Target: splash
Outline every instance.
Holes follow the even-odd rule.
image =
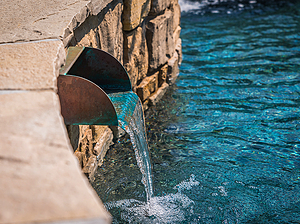
[[[193,10],[199,10],[202,6],[202,4],[198,2],[194,2],[186,0],[179,0],[178,2],[181,8],[182,13],[183,12],[187,12]]]
[[[174,187],[177,191],[177,193],[167,195],[159,197],[151,197],[149,201],[145,202],[140,201],[132,199],[127,199],[114,202],[109,202],[104,205],[110,210],[117,209],[120,211],[120,219],[125,220],[129,223],[174,223],[183,222],[187,217],[194,213],[193,212],[194,201],[187,196],[183,193],[186,190],[190,190],[194,187],[199,185],[200,183],[195,180],[195,176],[191,175],[190,179],[183,181]]]

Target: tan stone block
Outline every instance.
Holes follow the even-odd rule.
[[[100,43],[98,33],[95,33],[98,32],[96,28],[96,31],[93,29],[91,29],[88,33],[84,34],[83,38],[79,41],[77,42],[77,46],[82,46],[96,48],[100,48]]]
[[[23,89],[21,90],[30,89],[56,89],[56,79],[59,69],[64,62],[65,58],[65,53],[63,45],[60,40],[48,40],[46,41],[38,41],[25,43],[5,44],[0,45],[0,89]]]
[[[116,140],[121,137],[125,135],[126,133],[121,127],[117,126],[110,126],[109,128],[112,130],[113,134],[113,140]]]
[[[170,86],[166,83],[162,83],[164,84],[153,94],[149,97],[149,103],[150,105],[154,105],[161,100],[167,90],[167,88]]]
[[[174,84],[179,73],[179,69],[178,65],[179,63],[177,51],[176,50],[173,56],[168,62],[168,74],[167,83],[171,85],[172,84]]]
[[[177,40],[177,42],[175,48],[176,51],[178,55],[178,64],[181,65],[182,59],[182,42],[180,38]]]
[[[112,142],[113,138],[113,133],[111,129],[107,126],[103,126],[93,125],[92,128],[93,132],[94,142],[96,143],[93,149],[93,154],[97,156],[98,158],[101,157],[103,158],[110,145],[111,145],[114,143]]]
[[[123,64],[123,34],[121,16],[122,18],[122,0],[117,0],[119,1],[115,1],[108,5],[105,9],[106,10],[102,15],[102,13],[98,15],[98,19],[100,23],[98,27],[99,40],[100,44],[100,49],[101,49],[111,54],[116,58]]]
[[[66,35],[69,41],[65,46],[76,46],[74,45],[90,47],[99,48],[111,54],[115,57],[123,64],[123,34],[121,18],[122,12],[122,0],[113,0],[97,15],[87,17],[85,21],[73,31],[74,37],[71,36],[70,32],[67,32]]]
[[[97,15],[104,9],[109,5],[107,4],[111,4],[114,0],[93,0],[91,1],[92,5],[92,11],[93,15]]]
[[[172,12],[166,9],[165,13],[150,20],[147,24],[147,29],[146,33],[148,50],[149,50],[149,72],[153,71],[158,68],[162,65],[166,63],[168,59],[172,57],[175,48],[174,44],[173,35],[173,29]]]
[[[173,29],[174,33],[176,29],[179,25],[180,27],[181,11],[180,6],[176,0],[173,4],[171,4],[170,10],[172,11],[173,17],[173,28],[174,30]]]
[[[175,31],[173,35],[173,37],[175,48],[176,50],[176,45],[178,41],[178,40],[180,37],[181,28],[182,27],[178,26]]]
[[[87,176],[90,181],[93,181],[94,179],[94,174],[98,166],[97,163],[97,157],[95,155],[91,155],[88,160],[84,167],[82,168],[82,172]]]
[[[148,107],[149,103],[149,100],[145,100],[147,101],[143,102],[142,107],[143,105],[143,111],[144,111],[148,110],[149,106]]]
[[[143,103],[146,99],[147,100],[151,93],[152,93],[158,89],[158,76],[159,72],[156,72],[156,73],[150,76],[145,78],[136,88],[137,94],[140,98]]]
[[[108,126],[90,125],[79,125],[79,134],[76,136],[77,132],[74,132],[75,136],[69,135],[71,139],[75,138],[79,139],[79,144],[78,148],[75,153],[79,160],[82,165],[82,169],[86,176],[92,181],[94,176],[94,173],[99,163],[101,164],[106,153],[110,145],[114,143],[112,142],[113,138],[113,134],[112,131]]]
[[[1,142],[0,147],[0,164],[1,168],[0,177],[1,180],[0,185],[0,223],[42,223],[70,219],[74,220],[79,219],[83,220],[88,219],[101,219],[104,223],[108,223],[110,218],[104,207],[84,176],[83,175],[71,148],[60,112],[59,101],[57,94],[52,91],[13,91],[16,93],[4,94],[8,91],[1,91],[0,100],[0,129],[1,127],[0,138]]]
[[[132,84],[133,88],[135,87],[137,82],[142,79],[146,77],[148,70],[148,52],[146,40],[145,32],[143,32],[143,28],[139,26],[134,30],[130,32],[125,32],[124,35],[124,66],[128,73]]]
[[[78,151],[77,150],[74,154],[78,160],[79,164],[80,167],[83,168],[83,159],[84,153]]]
[[[175,1],[173,0],[152,0],[151,2],[151,6],[150,15],[157,15],[161,13],[169,7],[170,7],[170,5]]]
[[[18,2],[7,0],[2,0],[0,5],[1,15],[1,24],[0,43],[8,43],[20,41],[24,42],[29,41],[50,39],[57,38],[63,38],[64,34],[64,30],[68,27],[72,30],[80,24],[90,12],[91,8],[91,1],[77,1],[71,0],[49,1],[41,1],[23,0]]]
[[[123,26],[123,30],[128,31],[135,29],[143,20],[148,14],[150,10],[151,0],[128,0],[124,1],[124,7],[122,17]]]
[[[165,65],[160,69],[158,79],[158,84],[160,88],[164,82],[165,83],[167,79],[168,69],[168,64]]]

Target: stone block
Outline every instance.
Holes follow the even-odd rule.
[[[146,40],[145,32],[143,32],[144,29],[140,26],[134,30],[130,32],[124,32],[124,66],[128,73],[131,81],[132,86],[135,87],[138,81],[146,77],[148,70],[148,52]]]
[[[142,103],[143,111],[144,111],[148,110],[149,106],[148,106],[149,104],[149,100],[146,100],[146,101]]]
[[[90,181],[94,181],[94,174],[98,166],[97,161],[97,157],[95,155],[91,155],[82,169],[82,172],[87,176]]]
[[[96,48],[100,48],[100,43],[99,39],[98,30],[96,29],[92,29],[85,33],[84,32],[84,36],[75,44],[78,46],[82,46]],[[76,36],[75,37],[76,39]]]
[[[7,44],[0,45],[0,89],[36,90],[41,89],[57,89],[56,80],[59,69],[63,64],[65,59],[65,53],[63,43],[59,40],[48,40],[46,41],[37,41],[25,43]]]
[[[173,1],[173,5],[172,3],[170,9],[172,11],[173,17],[173,25],[174,33],[176,29],[179,25],[180,27],[181,11],[180,6],[176,0],[174,3]]]
[[[91,0],[92,7],[92,11],[93,15],[97,15],[105,8],[115,0]]]
[[[179,73],[179,68],[178,66],[179,64],[177,51],[176,50],[173,56],[168,62],[168,74],[167,83],[171,85],[172,84],[174,84]]]
[[[117,0],[119,1],[114,1],[113,3],[108,5],[104,10],[103,13],[99,14],[98,17],[100,24],[98,27],[99,40],[100,44],[100,49],[101,49],[111,54],[116,58],[123,64],[123,34],[121,16],[122,18],[122,0]]]
[[[115,57],[123,64],[123,34],[121,18],[122,12],[122,0],[115,0],[110,2],[98,15],[92,15],[87,18],[82,24],[73,31],[74,37],[72,40],[72,34],[67,34],[69,39],[68,46],[83,46],[90,47],[99,48],[111,54]]]
[[[149,68],[150,72],[158,68],[162,65],[166,63],[168,59],[172,57],[175,48],[174,44],[173,35],[173,29],[172,12],[168,10],[165,13],[150,20],[147,24],[147,29],[146,33],[148,50],[149,50]]]
[[[181,65],[182,59],[182,42],[180,38],[179,38],[176,43],[175,49],[178,55],[178,64]]]
[[[150,10],[151,2],[151,0],[127,0],[125,1],[124,2],[124,7],[122,17],[123,26],[123,30],[128,31],[135,29],[143,20],[148,14]]]
[[[103,158],[110,145],[111,145],[114,143],[112,142],[113,138],[113,133],[111,129],[107,126],[102,126],[94,125],[90,127],[93,129],[93,134],[95,145],[93,149],[93,154],[97,156],[98,158],[101,157]]]
[[[151,6],[150,15],[156,15],[160,14],[165,10],[170,7],[170,6],[174,0],[152,0],[151,2]]]
[[[78,26],[90,14],[91,8],[91,1],[77,1],[71,0],[49,1],[43,1],[21,0],[17,5],[15,1],[6,0],[2,0],[0,6],[2,16],[1,17],[1,24],[0,43],[10,43],[20,41],[24,42],[29,41],[51,39],[55,38],[59,39],[64,37],[64,30],[68,27],[72,30],[73,28]]]
[[[155,92],[158,88],[158,76],[159,72],[156,72],[156,73],[150,76],[145,78],[136,88],[137,94],[141,100],[143,102],[148,99],[151,94],[151,93]]]
[[[79,131],[75,130],[71,134],[69,130],[70,128],[69,126],[68,129],[70,139],[75,139],[79,142],[77,150],[76,149],[75,154],[79,161],[81,165],[83,171],[86,176],[92,181],[94,176],[94,173],[99,163],[101,164],[106,153],[110,145],[114,143],[112,142],[113,136],[112,130],[107,126],[91,125],[78,125]]]
[[[110,218],[100,200],[82,173],[77,160],[73,154],[62,118],[59,112],[60,110],[58,95],[53,91],[43,91],[12,91],[14,92],[6,95],[6,91],[0,91],[0,127],[2,131],[0,133],[0,164],[1,168],[0,177],[1,181],[0,186],[1,191],[0,196],[0,223],[37,223],[56,222],[69,219],[75,220],[100,219],[105,223],[109,223]]]
[[[160,88],[163,84],[164,83],[165,83],[167,79],[168,69],[168,64],[165,65],[160,69],[158,77],[158,84]]]
[[[162,83],[164,84],[153,94],[149,97],[149,103],[150,105],[154,105],[159,101],[161,100],[167,90],[167,88],[170,86],[166,83]]]
[[[74,154],[78,160],[79,164],[80,167],[83,168],[83,159],[84,153],[82,152],[76,151]]]
[[[126,133],[123,129],[118,126],[112,126],[108,127],[112,130],[113,136],[113,141],[114,141],[121,137],[125,135]]]
[[[177,45],[178,40],[180,37],[181,27],[179,26],[178,25],[174,32],[173,37],[175,48],[176,50],[176,43]]]

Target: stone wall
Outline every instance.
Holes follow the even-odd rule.
[[[180,10],[177,0],[66,0],[54,1],[42,0],[38,1],[30,0],[14,1],[2,0],[0,7],[2,14],[0,18],[1,31],[0,37],[0,164],[2,168],[0,174],[0,223],[108,223],[112,220],[88,182],[86,176],[92,179],[96,167],[101,164],[106,152],[113,143],[113,138],[117,138],[122,132],[114,127],[82,125],[65,126],[60,113],[59,99],[57,93],[57,77],[66,57],[65,52],[69,46],[88,46],[105,50],[116,57],[128,71],[133,88],[142,101],[144,110],[158,102],[176,78],[181,58],[180,21]]]
[[[168,1],[164,0],[126,0],[123,2],[119,0],[111,0],[98,13],[84,12],[86,19],[77,26],[73,25],[68,29],[68,35],[65,36],[64,42],[66,50],[69,46],[85,46],[103,49],[113,55],[123,64],[129,75],[133,89],[142,101],[144,110],[147,110],[148,106],[154,105],[161,99],[169,86],[174,83],[179,72],[178,67],[180,63],[182,55],[181,51],[180,26],[180,7],[177,0]],[[68,132],[76,155],[85,174],[92,180],[97,166],[102,164],[103,158],[107,150],[113,143],[112,139],[114,134],[110,127],[102,126],[85,125],[83,126],[68,126]]]

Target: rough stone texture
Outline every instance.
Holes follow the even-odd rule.
[[[38,40],[50,38],[64,38],[71,34],[72,30],[83,22],[87,16],[91,13],[92,8],[91,5],[91,1],[79,0],[42,1],[28,0],[16,1],[2,0],[0,6],[2,14],[0,18],[1,29],[0,38],[0,43],[4,43],[20,41]]]
[[[151,93],[155,92],[158,88],[158,76],[159,72],[156,72],[156,73],[150,76],[145,78],[136,88],[137,94],[141,100],[143,102],[148,99]]]
[[[121,17],[122,13],[122,4],[121,0],[114,0],[104,8],[101,13],[96,16],[91,15],[79,26],[73,32],[72,36],[65,45],[70,46],[81,46],[99,48],[111,54],[115,57],[123,64],[123,37]]]
[[[153,94],[149,97],[149,103],[150,105],[154,105],[162,98],[166,91],[169,86],[167,83],[163,83],[163,85]]]
[[[175,48],[176,50],[176,47],[178,40],[180,37],[181,28],[179,25],[174,32],[173,37]]]
[[[56,79],[58,75],[58,71],[65,59],[65,52],[62,44],[60,40],[49,40],[47,41],[38,41],[25,43],[9,44],[4,44],[0,45],[0,89],[56,89]]]
[[[177,42],[175,48],[178,55],[178,59],[179,57],[178,61],[179,67],[181,65],[182,59],[182,43],[180,42],[182,42],[180,38],[177,40]]]
[[[146,100],[146,101],[142,103],[143,109],[144,111],[148,110],[149,106],[148,107],[149,101],[150,100]]]
[[[150,15],[156,15],[160,14],[171,5],[174,0],[152,0],[151,2],[151,6]]]
[[[1,142],[0,147],[0,165],[2,168],[0,174],[0,188],[2,193],[0,195],[0,223],[6,224],[13,223],[28,223],[47,222],[70,219],[85,219],[96,218],[103,219],[107,224],[109,217],[103,206],[101,206],[100,201],[86,180],[82,175],[76,159],[73,155],[67,136],[59,110],[59,100],[57,95],[52,91],[16,91],[9,94],[4,94],[8,91],[0,91],[0,126],[1,130],[0,135]]]
[[[122,23],[121,19],[122,13],[122,0],[118,0],[113,2],[115,3],[108,6],[111,6],[109,7],[104,8],[106,9],[105,14],[101,14],[99,17],[100,23],[98,31],[99,32],[100,46],[101,49],[108,52],[118,59],[122,64],[123,62],[123,40]]]
[[[164,83],[165,83],[167,79],[168,69],[168,64],[165,65],[160,69],[158,77],[158,84],[160,88],[163,84]]]
[[[98,165],[102,165],[104,157],[106,153],[106,152],[113,143],[112,141],[114,137],[112,130],[107,126],[98,126],[94,125],[91,127],[93,131],[94,140],[96,144],[93,150],[94,155],[98,156],[97,157],[97,159]]]
[[[181,11],[180,6],[176,0],[174,3],[173,1],[173,5],[172,3],[170,9],[172,11],[173,15],[173,28],[174,30],[173,29],[174,33],[176,29],[179,25],[180,27]]]
[[[128,32],[124,33],[124,66],[128,73],[131,81],[131,85],[135,87],[138,81],[146,77],[148,70],[148,50],[146,42],[145,29],[144,25],[143,27],[139,26],[138,28],[130,32]]]
[[[71,139],[71,143],[75,152],[74,154],[77,158],[82,169],[84,174],[93,182],[94,173],[97,167],[102,164],[104,156],[109,147],[112,143],[113,137],[113,133],[111,129],[107,126],[89,125],[69,125],[68,130],[69,138]],[[76,143],[72,145],[72,141],[76,141]]]
[[[124,7],[122,17],[123,26],[123,30],[128,31],[132,30],[139,26],[142,21],[148,14],[150,10],[151,2],[150,0],[128,0],[124,1]]]
[[[173,56],[168,62],[168,72],[167,83],[172,84],[174,84],[179,73],[179,69],[178,65],[179,65],[178,55],[176,51]]]
[[[84,30],[88,27],[86,26],[82,26],[80,27],[74,31],[75,35],[75,37],[74,35],[75,40],[71,40],[70,44],[71,46],[73,41],[74,45],[81,46],[97,48],[100,48],[100,44],[98,30],[97,28],[88,30]],[[92,24],[92,23],[91,19],[86,20],[90,22],[88,22],[86,23]],[[82,29],[83,27],[83,31]],[[80,36],[81,35],[83,36]]]
[[[92,14],[94,15],[98,15],[105,7],[112,2],[114,1],[112,0],[93,0],[91,1],[92,7]]]
[[[158,68],[162,65],[166,63],[168,59],[172,57],[175,49],[173,37],[174,31],[173,33],[173,28],[172,11],[167,10],[164,14],[156,17],[148,22],[147,26],[147,30],[146,34],[149,53],[149,70],[152,71]]]

